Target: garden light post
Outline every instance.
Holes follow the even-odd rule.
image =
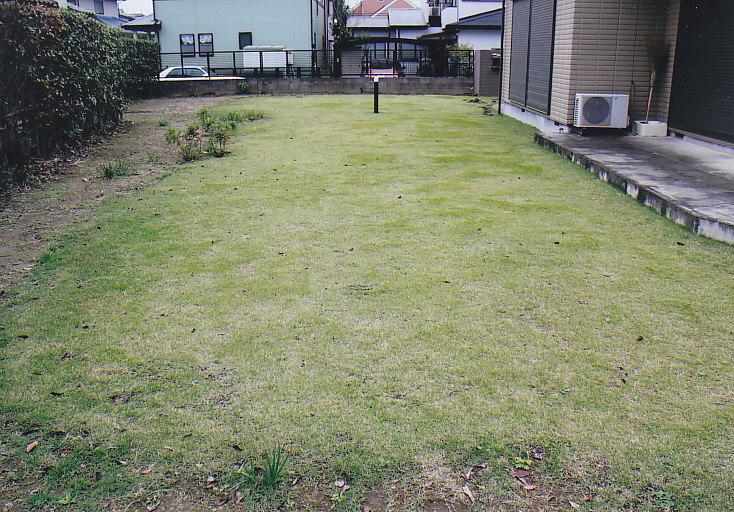
[[[379,77],[374,77],[374,112],[375,114],[379,113]]]

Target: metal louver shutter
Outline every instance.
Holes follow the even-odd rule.
[[[673,74],[669,119],[671,128],[734,143],[734,2],[730,0],[710,0],[694,2],[684,0],[681,4],[680,17]]]
[[[530,0],[514,0],[512,7],[512,17],[510,63],[509,96],[510,100],[525,105],[527,83],[528,45],[528,39],[530,27]]]
[[[532,0],[530,12],[530,28],[529,57],[527,83],[526,105],[533,109],[546,114],[549,112],[549,101],[550,97],[554,22],[554,0]]]

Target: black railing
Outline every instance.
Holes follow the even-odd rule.
[[[160,71],[170,68],[201,68],[209,77],[321,77],[325,76],[340,77],[378,76],[389,77],[444,77],[473,76],[474,64],[474,52],[470,50],[438,50],[421,47],[374,49],[355,48],[339,52],[319,50],[266,50],[217,51],[206,53],[160,53]]]

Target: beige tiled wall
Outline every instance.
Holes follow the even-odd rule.
[[[510,64],[511,35],[512,29],[512,0],[507,0],[505,6],[503,42],[502,86],[502,100],[509,101],[509,90]]]
[[[666,72],[658,82],[652,116],[663,120],[667,118],[680,0],[557,0],[552,96],[550,118],[564,124],[572,124],[574,100],[576,92],[611,93],[631,94],[630,114],[634,120],[644,116],[649,88],[650,65],[648,61],[645,38],[647,34],[662,34],[671,43],[669,64]],[[505,57],[509,60],[511,43],[512,1],[508,0],[505,39]],[[505,85],[508,81],[510,64],[505,66],[504,73]],[[508,100],[506,86],[503,90],[503,99]]]

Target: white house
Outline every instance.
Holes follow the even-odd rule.
[[[59,0],[60,6],[64,7],[66,6],[75,7],[79,9],[99,15],[117,18],[119,15],[118,5],[116,0]]]
[[[447,24],[444,30],[448,33],[454,34],[458,45],[471,48],[477,50],[482,50],[499,49],[501,45],[502,21],[502,8],[486,12],[484,12],[464,17],[453,23]]]
[[[128,18],[123,18],[120,14],[119,8],[116,0],[57,0],[60,7],[64,7],[94,14],[97,20],[112,27],[120,28],[122,24],[129,20]]]

